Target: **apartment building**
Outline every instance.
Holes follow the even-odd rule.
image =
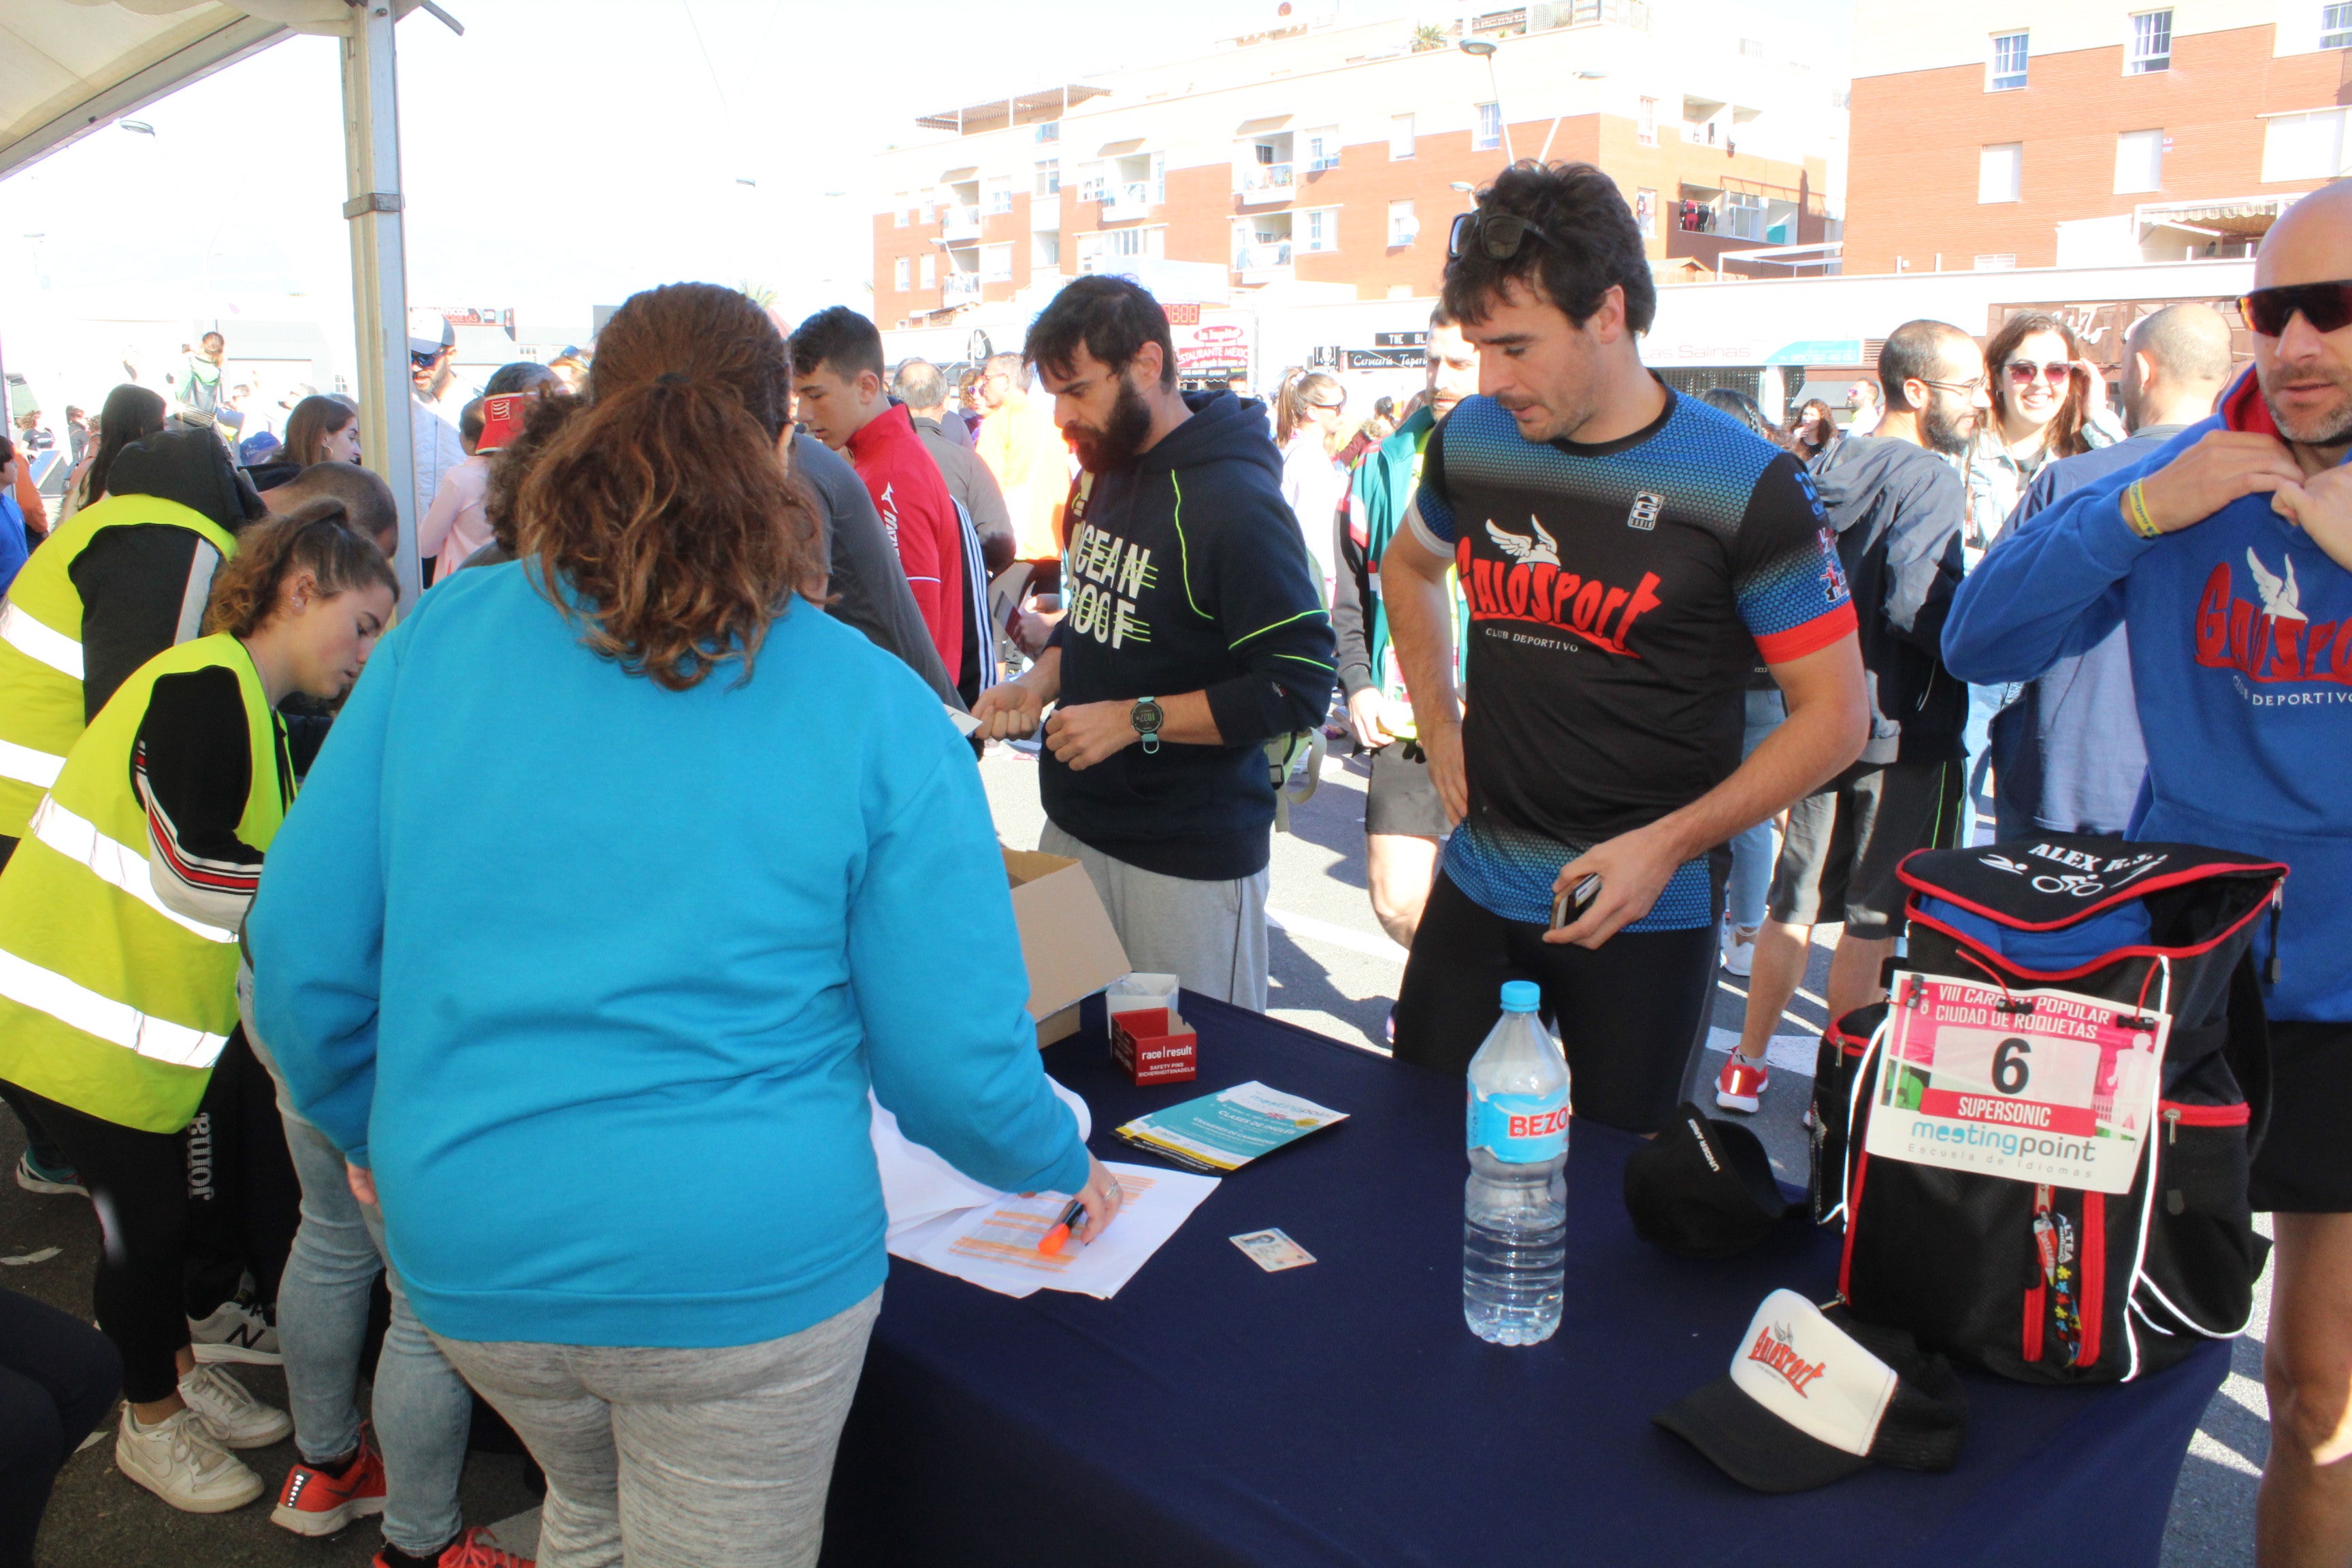
[[[887,203],[874,218],[874,313],[885,329],[1022,322],[1066,278],[1092,271],[1134,273],[1167,300],[1225,310],[1424,298],[1435,291],[1451,218],[1514,156],[1591,161],[1613,174],[1634,210],[1662,276],[1714,276],[1727,253],[1766,252],[1758,268],[1820,271],[1837,225],[1832,179],[1843,171],[1844,82],[1814,70],[1784,9],[1748,0],[1567,0],[1470,16],[1302,20],[1180,60],[924,115],[918,138],[881,153],[874,186]]]
[[[2333,0],[2179,0],[2162,6],[2126,0],[1988,0],[1965,7],[1909,4],[1856,7],[1845,267],[1850,273],[2059,266],[2070,268],[2245,256],[2294,196],[2346,173],[2352,150],[2352,4]]]

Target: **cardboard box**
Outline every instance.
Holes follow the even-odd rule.
[[[1106,993],[1106,1039],[1109,1038],[1118,1015],[1127,1012],[1156,1008],[1173,1012],[1179,1007],[1180,977],[1172,974],[1136,972],[1113,983]]]
[[[1197,1034],[1172,1008],[1139,1008],[1117,1014],[1110,1021],[1113,1059],[1137,1086],[1192,1080],[1197,1068]]]
[[[1089,878],[1078,860],[1038,852],[1002,847],[1031,989],[1028,1011],[1036,1025],[1040,1048],[1069,1036],[1078,1028],[1078,1002],[1129,973],[1132,967]]]

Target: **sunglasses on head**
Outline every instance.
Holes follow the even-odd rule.
[[[1512,259],[1520,250],[1528,236],[1553,244],[1551,237],[1529,220],[1512,214],[1478,212],[1458,215],[1450,230],[1448,258],[1460,258],[1468,254],[1475,243],[1487,258],[1498,261]]]
[[[2072,366],[2064,362],[2045,363],[2038,365],[2031,362],[2019,360],[2008,363],[2005,369],[2010,381],[2020,387],[2030,386],[2038,377],[2055,386],[2064,386],[2071,379]]]
[[[2255,332],[2274,338],[2283,334],[2293,317],[2300,312],[2316,332],[2331,333],[2352,322],[2352,279],[2262,289],[2243,296],[2240,302],[2245,319]]]

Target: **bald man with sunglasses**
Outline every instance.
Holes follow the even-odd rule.
[[[2134,689],[2149,764],[2129,837],[2209,845],[2276,858],[2293,868],[2276,936],[2258,925],[2254,952],[2267,981],[2273,1081],[2268,1133],[2252,1164],[2252,1206],[2274,1212],[2277,1257],[2265,1363],[2273,1436],[2256,1515],[2260,1568],[2340,1568],[2352,1558],[2352,180],[2303,196],[2265,237],[2243,312],[2253,337],[2253,366],[2223,395],[2218,411],[2139,462],[2068,496],[1969,575],[1946,625],[1944,658],[1955,674],[1978,682],[2032,679],[2056,658],[2089,651],[2119,625],[2128,628]]]

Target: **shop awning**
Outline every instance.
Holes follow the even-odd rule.
[[[2297,196],[2291,195],[2144,205],[2134,209],[2139,237],[2144,238],[2151,229],[2168,226],[2218,234],[2254,237],[2263,236]]]

